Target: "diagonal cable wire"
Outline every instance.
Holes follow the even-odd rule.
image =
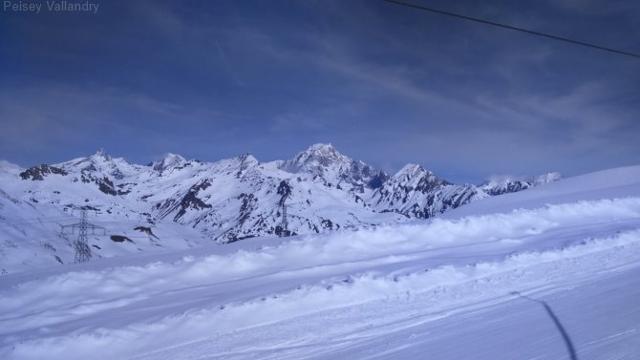
[[[408,7],[446,16],[453,17],[465,20],[493,26],[514,31],[523,32],[532,35],[551,39],[565,42],[573,44],[592,48],[622,55],[624,55],[640,59],[640,54],[614,49],[590,43],[571,39],[564,37],[532,30],[487,20],[464,15],[442,10],[436,9],[421,5],[395,0],[383,0],[383,1],[397,5]]]

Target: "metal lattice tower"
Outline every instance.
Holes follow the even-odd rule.
[[[290,197],[291,193],[291,187],[287,182],[283,180],[278,186],[277,193],[282,196],[279,201],[279,205],[281,209],[282,213],[282,217],[280,225],[281,229],[286,232],[288,231],[287,209],[286,200]]]
[[[74,258],[76,263],[88,262],[92,256],[90,247],[89,247],[87,238],[90,231],[92,235],[96,235],[96,230],[101,230],[105,236],[106,234],[106,228],[92,224],[87,221],[87,209],[82,209],[80,222],[78,223],[66,225],[61,225],[61,233],[65,233],[65,229],[71,229],[71,234],[75,234],[76,228],[78,231],[78,237],[73,244],[75,250],[75,254]]]
[[[282,218],[281,225],[283,229],[284,230],[288,230],[287,211],[287,205],[286,205],[283,200],[282,205]]]

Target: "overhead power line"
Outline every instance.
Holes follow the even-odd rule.
[[[619,50],[581,41],[571,39],[564,37],[532,30],[482,19],[446,11],[432,8],[426,6],[395,0],[383,0],[386,2],[398,5],[421,10],[433,13],[461,19],[510,30],[526,33],[532,35],[556,40],[592,48],[622,55],[624,55],[640,59],[640,54]]]

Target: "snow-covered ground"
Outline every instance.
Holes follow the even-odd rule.
[[[516,193],[481,200],[451,211],[439,218],[360,230],[284,238],[253,238],[226,245],[214,245],[160,254],[142,254],[100,259],[89,264],[60,266],[0,276],[0,359],[256,359],[345,358],[452,359],[638,359],[640,355],[640,166],[614,169],[564,180]]]

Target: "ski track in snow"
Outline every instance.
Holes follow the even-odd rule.
[[[278,244],[226,253],[200,254],[196,251],[173,260],[146,261],[124,266],[104,264],[47,276],[40,273],[10,275],[0,278],[0,356],[9,359],[139,358],[144,359],[287,358],[324,357],[411,328],[461,314],[515,301],[514,291],[529,294],[551,294],[572,289],[581,285],[640,265],[640,199],[634,197],[550,205],[536,209],[522,209],[500,214],[470,216],[458,219],[435,219],[428,223],[390,226],[374,229],[295,238]]]

